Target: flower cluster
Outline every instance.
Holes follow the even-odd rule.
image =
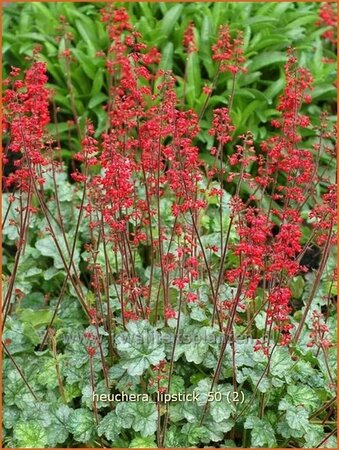
[[[154,375],[149,379],[149,385],[151,389],[157,388],[156,389],[156,391],[160,393],[164,393],[167,391],[168,379],[168,365],[166,361],[167,360],[162,360],[156,365],[152,367],[152,371]]]
[[[190,52],[191,53],[197,52],[197,47],[195,43],[194,30],[194,23],[190,22],[185,30],[184,34],[183,43],[184,47],[189,55]]]
[[[323,38],[329,40],[332,44],[336,45],[337,41],[337,15],[335,9],[336,5],[333,3],[324,3],[321,7],[319,13],[319,18],[316,25],[320,27],[326,27],[328,28],[322,35]]]
[[[233,247],[234,254],[239,257],[240,266],[226,271],[226,280],[239,286],[244,297],[250,299],[256,297],[258,287],[262,286],[268,290],[267,305],[267,318],[265,330],[266,336],[272,331],[279,332],[281,345],[286,345],[290,342],[293,326],[289,323],[291,294],[289,287],[291,278],[308,270],[300,264],[303,247],[301,243],[303,219],[300,206],[309,199],[314,184],[319,182],[317,171],[317,160],[316,153],[301,147],[302,138],[299,130],[310,126],[309,118],[301,113],[302,104],[311,102],[309,92],[312,87],[312,78],[308,71],[298,67],[293,50],[289,50],[287,62],[285,66],[286,86],[277,108],[282,117],[271,124],[279,131],[259,145],[263,154],[256,154],[252,140],[248,139],[251,152],[247,153],[241,145],[229,158],[230,164],[235,167],[240,164],[240,171],[229,175],[227,180],[232,181],[235,177],[238,181],[246,180],[253,190],[269,191],[272,199],[269,208],[249,206],[238,198],[234,197],[231,205],[239,240]],[[328,193],[323,195],[323,203],[316,203],[308,216],[315,229],[313,237],[318,245],[324,245],[330,232],[333,240],[333,215],[336,209],[332,195],[335,189],[332,185]],[[256,177],[246,172],[252,163],[257,164],[258,170]],[[258,197],[252,195],[249,200],[258,204]],[[262,348],[257,342],[257,349]]]
[[[49,165],[50,159],[44,155],[45,141],[46,134],[44,129],[50,120],[49,111],[49,93],[45,86],[47,80],[46,71],[46,64],[35,60],[32,65],[26,72],[23,80],[19,80],[20,69],[13,67],[10,73],[10,78],[3,80],[6,87],[3,100],[4,109],[3,120],[3,130],[10,135],[10,141],[8,147],[8,152],[5,152],[3,162],[5,166],[9,161],[10,154],[18,154],[14,161],[15,171],[4,180],[7,188],[15,187],[24,192],[33,189],[31,181],[39,185],[44,183],[43,171],[45,166]]]
[[[315,310],[312,313],[312,321],[311,332],[309,335],[310,339],[306,346],[311,347],[315,346],[324,349],[328,349],[332,345],[331,341],[328,336],[329,332],[329,328],[324,321],[322,314]]]
[[[217,43],[212,46],[212,53],[213,51],[212,59],[219,63],[219,67],[221,72],[229,72],[234,75],[238,73],[244,73],[247,71],[243,66],[243,64],[246,60],[243,53],[243,38],[242,34],[239,30],[234,40],[231,36],[230,29],[228,25],[220,26]]]

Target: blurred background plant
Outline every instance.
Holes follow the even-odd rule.
[[[132,2],[126,4],[130,19],[137,30],[142,32],[145,44],[157,47],[162,55],[161,68],[173,70],[176,75],[178,98],[185,94],[187,106],[201,113],[207,97],[203,87],[211,87],[217,68],[217,62],[212,60],[211,49],[216,40],[220,25],[230,24],[231,33],[235,30],[243,30],[247,72],[237,76],[232,116],[236,136],[250,129],[255,139],[266,139],[271,129],[269,122],[276,117],[275,105],[284,85],[284,67],[287,47],[296,48],[301,66],[308,67],[314,78],[313,102],[306,110],[314,125],[318,125],[320,112],[326,108],[331,120],[335,121],[335,60],[336,56],[335,35],[335,3],[300,2],[240,3],[209,2],[205,3],[157,3]],[[58,138],[61,143],[63,159],[69,160],[74,152],[81,150],[74,119],[74,108],[79,119],[79,127],[83,130],[86,119],[90,118],[96,127],[97,137],[104,130],[107,118],[103,105],[108,101],[108,76],[104,69],[105,59],[95,58],[97,52],[107,51],[108,40],[104,24],[100,22],[99,11],[105,4],[101,3],[28,2],[7,5],[3,12],[3,76],[7,76],[11,66],[27,67],[25,57],[31,56],[35,45],[40,43],[42,59],[47,63],[49,86],[55,93],[54,99]],[[230,74],[222,73],[218,78],[202,121],[198,142],[202,157],[209,162],[209,149],[213,144],[213,137],[208,134],[213,109],[227,104],[233,79]],[[187,53],[183,44],[184,32],[192,22],[197,52]],[[70,75],[74,94],[70,93],[65,60],[62,56],[66,49],[70,50],[72,58]],[[306,130],[311,140],[314,135],[312,131]],[[74,95],[74,106],[70,100],[70,95]],[[51,124],[51,134],[57,129]]]

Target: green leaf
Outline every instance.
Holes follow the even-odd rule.
[[[142,437],[153,435],[156,431],[157,413],[156,409],[155,404],[142,402],[143,403],[136,403],[136,413],[135,420],[133,425],[133,429],[138,432],[140,432]]]
[[[286,54],[283,52],[274,51],[272,52],[263,52],[258,55],[252,59],[248,67],[251,72],[253,72],[267,66],[280,63],[286,62]]]
[[[323,99],[330,100],[334,98],[336,92],[336,88],[327,84],[322,84],[315,87],[311,94],[313,100],[318,99],[316,100]]]
[[[242,384],[245,380],[249,378],[254,386],[257,386],[258,390],[263,393],[267,392],[270,388],[270,383],[267,376],[262,377],[263,373],[263,368],[259,367],[251,368],[244,367],[238,372],[237,377],[237,381]]]
[[[46,62],[47,66],[48,73],[51,74],[54,79],[53,81],[61,87],[66,85],[66,80],[61,68],[62,67],[51,59],[48,59],[43,53],[40,57],[42,60]]]
[[[184,353],[186,358],[188,362],[193,362],[196,364],[201,364],[204,360],[209,350],[209,344],[206,340],[206,337],[211,338],[215,338],[215,329],[210,327],[206,327],[198,328],[193,325],[189,325],[183,329],[182,341],[187,343],[180,344],[180,343],[176,346],[175,355],[175,361]]]
[[[200,442],[205,442],[209,440],[209,435],[208,431],[204,426],[200,426],[196,424],[192,424],[188,423],[184,425],[182,429],[182,433],[186,435],[189,446],[198,444]]]
[[[35,32],[30,32],[26,33],[22,33],[17,35],[18,40],[19,39],[28,40],[32,40],[31,46],[34,41],[38,42],[42,42],[44,43],[48,37],[45,35],[40,34]],[[48,38],[50,39],[50,37]],[[53,40],[52,41],[53,43]]]
[[[181,377],[173,374],[171,382],[171,387],[170,392],[171,394],[180,393],[185,391],[185,386],[184,379]]]
[[[91,97],[90,102],[89,100],[88,106],[91,110],[100,104],[101,104],[106,100],[108,99],[107,95],[104,94],[100,92],[99,93]]]
[[[103,106],[97,106],[94,110],[95,113],[98,119],[98,123],[95,135],[96,138],[103,132],[106,126],[107,120],[107,112],[101,107]]]
[[[294,20],[289,22],[286,26],[286,29],[292,29],[300,26],[309,24],[313,24],[317,21],[318,17],[316,14],[307,14],[307,15],[300,17]]]
[[[54,134],[58,133],[59,134],[65,133],[75,128],[74,126],[70,126],[67,122],[58,122],[57,126],[57,130],[55,124],[49,124],[48,129],[50,133]]]
[[[189,344],[185,346],[185,356],[188,362],[193,362],[196,364],[201,364],[203,361],[208,351],[209,347],[207,343],[202,341],[195,344]]]
[[[235,359],[236,357],[236,366],[239,367],[247,366],[250,367],[255,367],[258,360],[264,362],[266,361],[259,353],[255,353],[253,347],[253,343],[249,342],[245,340],[237,341]]]
[[[70,414],[68,423],[67,428],[69,432],[73,434],[74,439],[78,442],[83,443],[87,443],[94,437],[95,433],[95,423],[93,413],[87,409],[82,408],[75,410]]]
[[[259,15],[259,16],[252,17],[246,21],[246,25],[251,25],[260,23],[261,24],[266,23],[264,24],[274,23],[278,22],[278,18],[270,16],[263,16]]]
[[[285,45],[289,43],[289,39],[286,36],[282,35],[275,35],[267,38],[261,39],[253,45],[253,42],[250,48],[251,51],[255,51],[257,52],[263,49],[266,49],[270,47],[279,45],[280,47]]]
[[[199,307],[194,305],[191,310],[191,314],[190,315],[192,319],[198,321],[198,322],[202,322],[207,319],[206,313],[205,309]]]
[[[230,418],[233,408],[232,404],[227,401],[227,394],[232,391],[233,393],[233,388],[230,384],[220,385],[214,387],[212,392],[221,394],[220,401],[218,396],[214,397],[213,401],[210,402],[210,413],[214,421],[217,423],[221,422]],[[205,406],[211,392],[211,379],[207,378],[200,381],[194,391],[199,394],[199,400],[197,403],[201,406]]]
[[[116,414],[121,420],[122,426],[125,428],[133,428],[135,432],[140,432],[141,436],[145,437],[153,435],[157,428],[157,417],[158,417],[156,408],[155,403],[151,402],[126,402],[124,403],[119,403],[116,408]]]
[[[36,10],[35,13],[41,17],[47,23],[51,23],[56,22],[56,19],[48,6],[48,5],[42,3],[36,2],[35,2],[31,4],[31,7]]]
[[[16,442],[17,448],[43,448],[47,445],[48,441],[47,434],[43,426],[36,421],[31,420],[23,422],[21,421],[16,424],[14,428],[13,435]]]
[[[288,438],[292,437],[299,438],[303,436],[307,433],[309,425],[308,416],[309,414],[306,410],[302,405],[294,406],[288,402],[284,399],[282,399],[279,404],[279,410],[287,411],[278,424],[277,430],[283,437]]]
[[[150,8],[150,6],[146,3],[140,2],[139,5],[142,11],[143,16],[147,17],[150,20],[154,20],[153,13]]]
[[[304,447],[307,448],[316,448],[317,445],[324,440],[326,436],[324,430],[323,426],[319,425],[311,424],[309,424],[308,430],[306,435],[305,436],[305,443]],[[322,447],[327,448],[337,448],[335,436],[332,436],[333,440],[331,440],[331,438],[327,440],[323,443]]]
[[[261,447],[274,448],[277,444],[274,431],[271,425],[267,420],[263,419],[262,420],[257,417],[253,416],[248,416],[245,422],[244,427],[246,429],[251,429],[251,447]]]
[[[295,406],[301,405],[307,409],[307,410],[312,411],[316,409],[319,405],[319,398],[314,390],[309,386],[298,383],[299,384],[293,384],[287,387],[287,394],[285,398],[288,402]]]
[[[172,422],[178,422],[184,419],[191,423],[195,421],[197,417],[201,414],[202,405],[199,406],[197,402],[187,401],[173,403],[170,410],[171,418]],[[193,393],[193,388],[191,387],[185,392],[189,393]]]
[[[12,354],[23,352],[28,352],[32,350],[40,341],[39,335],[35,329],[28,323],[23,324],[18,320],[9,317],[6,323],[3,339],[9,339],[11,342],[10,347],[9,347]]]
[[[105,408],[106,408],[108,404],[107,401],[104,401],[100,400],[100,395],[103,395],[108,396],[110,393],[110,389],[106,387],[106,385],[105,380],[100,380],[96,385],[95,389],[95,393],[99,396],[99,400],[96,401],[96,405],[98,409]],[[83,387],[82,392],[82,406],[86,406],[90,409],[94,408],[93,407],[93,393],[92,388],[90,384],[88,384]]]
[[[64,268],[64,264],[60,255],[60,251],[59,251],[55,242],[51,235],[49,235],[36,241],[35,247],[39,250],[42,255],[53,258],[55,268]],[[58,242],[61,252],[64,258],[69,265],[69,257],[67,248],[64,240],[61,237]],[[76,265],[79,263],[80,258],[79,251],[76,247],[73,260]]]
[[[184,447],[188,443],[186,438],[184,436],[176,426],[170,426],[166,434],[165,447],[166,448],[177,448]]]
[[[77,385],[67,384],[64,387],[65,396],[67,403],[71,402],[74,398],[78,397],[81,393],[81,392],[78,386]]]
[[[176,5],[170,8],[163,18],[161,23],[160,32],[167,37],[171,34],[173,30],[181,15],[183,9],[183,5],[181,4],[176,4]]]
[[[127,371],[127,370],[123,368],[121,363],[112,366],[109,370],[109,376],[112,384],[119,390],[124,390],[126,385],[130,386],[134,390],[140,383],[140,376],[130,376]]]
[[[199,96],[201,91],[201,79],[199,61],[198,54],[194,52],[189,54],[187,61],[187,80],[186,93],[188,104],[192,109],[196,100]]]
[[[89,30],[84,24],[81,20],[76,20],[75,23],[76,27],[82,38],[86,43],[87,44],[90,56],[93,57],[95,56],[96,50],[95,46],[93,44],[93,36]]]
[[[293,278],[290,285],[293,298],[297,299],[301,298],[304,290],[305,282],[303,277],[299,275],[299,276]]]
[[[56,387],[58,386],[58,382],[55,359],[50,358],[46,358],[44,362],[41,362],[41,371],[38,373],[37,378],[38,383],[42,384],[43,385],[48,386],[51,388]]]
[[[294,363],[287,348],[285,347],[277,347],[272,354],[270,371],[273,376],[274,377],[289,379],[291,376],[291,370],[294,365]]]
[[[19,422],[20,414],[20,410],[14,406],[9,407],[11,408],[4,407],[2,416],[3,420],[3,426],[8,429],[10,429],[14,427],[17,422]]]
[[[157,446],[153,438],[149,437],[135,437],[131,442],[129,446],[129,448],[157,448]]]
[[[301,405],[307,409],[307,410],[312,411],[316,409],[319,404],[319,399],[316,393],[312,388],[307,385],[298,383],[300,384],[295,384],[287,386],[287,395],[284,397],[287,402],[295,406]]]
[[[200,36],[201,36],[199,48],[199,54],[208,73],[209,78],[212,79],[214,72],[214,66],[211,57],[211,44],[212,26],[211,19],[208,15],[204,15],[203,20],[201,25]]]
[[[159,67],[164,70],[171,70],[173,65],[173,51],[174,47],[172,42],[167,42],[167,43],[162,50],[162,55]]]
[[[93,59],[80,50],[78,49],[72,48],[72,52],[80,64],[80,65],[82,69],[88,77],[92,80],[94,80],[96,75],[96,68],[94,64],[93,63]]]
[[[147,321],[143,320],[143,321],[132,322],[132,321],[127,324],[127,331],[118,336],[117,341],[117,348],[122,358],[122,364],[123,368],[127,369],[129,375],[133,376],[138,375],[142,375],[144,371],[152,365],[158,364],[161,360],[165,358],[164,345],[160,341],[160,335]]]
[[[221,401],[213,401],[211,405],[211,409],[210,411],[211,415],[215,422],[219,423],[230,418],[233,408],[232,409],[232,404],[225,400],[227,399],[223,397]],[[219,393],[222,389],[216,389]]]
[[[286,413],[286,420],[290,428],[298,431],[302,431],[306,432],[307,431],[308,423],[308,414],[305,408],[301,406],[298,406],[293,408],[289,408]]]
[[[213,418],[210,417],[204,421],[204,428],[207,430],[208,434],[208,438],[207,440],[203,440],[204,443],[208,443],[209,441],[218,442],[222,440],[224,438],[225,434],[229,432],[234,426],[234,422],[230,420],[224,420],[219,422],[215,422]]]
[[[121,418],[117,417],[116,411],[110,411],[100,422],[97,429],[98,433],[99,437],[100,436],[104,435],[109,441],[114,442],[119,435],[122,427],[122,423]]]
[[[53,407],[54,411],[52,411],[53,417],[52,424],[48,426],[47,430],[48,434],[48,443],[49,447],[54,448],[63,443],[68,439],[69,433],[67,429],[67,425],[69,417],[72,411],[73,410],[66,405],[62,405],[59,407]]]
[[[91,96],[94,96],[100,92],[101,92],[103,85],[103,70],[100,68],[96,70],[96,73],[93,81],[91,93]]]
[[[49,324],[53,315],[53,311],[44,309],[37,310],[29,309],[24,309],[19,313],[19,317],[20,319],[23,323],[27,323],[34,327],[38,327]]]

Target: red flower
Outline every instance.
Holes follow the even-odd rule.
[[[231,135],[235,128],[231,123],[231,119],[228,110],[225,106],[224,108],[218,108],[213,111],[213,117],[212,126],[209,131],[209,134],[216,137],[217,141],[224,145],[232,140],[232,136]]]
[[[329,27],[329,29],[325,31],[322,35],[323,38],[328,40],[335,45],[337,41],[336,33],[337,29],[337,15],[335,9],[335,4],[328,3],[324,3],[321,7],[319,13],[319,19],[316,23],[317,26],[322,27]]]
[[[183,45],[187,52],[188,53],[192,53],[197,51],[198,50],[195,43],[194,32],[194,23],[192,22],[191,21],[185,30],[184,33]]]
[[[212,53],[213,51],[212,59],[220,63],[220,71],[225,72],[227,71],[233,74],[240,72],[245,73],[246,69],[242,66],[246,59],[244,58],[243,53],[243,37],[241,32],[238,32],[236,38],[232,39],[231,36],[229,26],[225,25],[220,27],[219,32],[218,39],[215,45],[212,46]]]
[[[10,79],[8,81],[8,87],[12,84],[11,88],[6,89],[3,100],[4,110],[4,117],[5,131],[9,133],[10,139],[8,150],[14,153],[18,153],[23,156],[15,161],[16,169],[5,181],[6,186],[10,186],[15,185],[23,191],[28,191],[33,177],[36,183],[40,184],[44,184],[44,172],[43,168],[50,165],[50,159],[44,152],[45,143],[44,142],[46,127],[50,120],[49,111],[49,92],[45,86],[47,80],[45,63],[36,61],[32,65],[25,73],[23,81],[19,80],[14,81]],[[20,69],[12,68],[11,77],[17,77],[20,73]]]

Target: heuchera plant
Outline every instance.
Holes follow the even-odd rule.
[[[59,155],[60,145],[47,134],[52,94],[46,87],[47,71],[36,50],[30,68],[23,74],[14,67],[4,85],[4,133],[7,140],[3,162],[5,168],[13,154],[15,169],[4,178],[4,188],[10,193],[3,221],[16,229],[16,252],[3,303],[4,348],[10,362],[17,367],[19,380],[39,399],[11,351],[13,325],[10,314],[20,295],[16,282],[20,265],[34,246],[42,256],[56,257],[63,272],[58,295],[34,343],[39,358],[51,350],[60,398],[55,414],[63,417],[64,433],[51,442],[38,419],[30,426],[35,446],[63,444],[71,433],[75,442],[118,446],[132,440],[132,446],[191,446],[221,442],[226,447],[239,440],[238,424],[244,432],[243,446],[317,445],[334,434],[314,427],[309,420],[334,396],[335,379],[328,317],[313,307],[324,275],[334,280],[327,267],[331,251],[335,245],[336,187],[332,180],[331,165],[323,170],[319,161],[325,153],[331,162],[335,157],[333,136],[324,112],[312,149],[304,147],[302,130],[313,127],[302,106],[312,103],[312,77],[308,70],[299,66],[296,50],[288,49],[285,67],[286,84],[277,106],[277,118],[267,125],[273,131],[265,141],[254,140],[250,130],[236,137],[231,112],[238,74],[247,72],[242,33],[232,34],[228,26],[221,27],[211,57],[218,64],[214,81],[205,89],[206,101],[200,113],[185,107],[185,98],[177,98],[175,74],[158,68],[161,56],[156,48],[148,48],[131,25],[125,9],[109,6],[100,12],[111,42],[108,51],[96,55],[104,59],[109,81],[106,130],[98,136],[90,120],[82,130],[74,106],[73,111],[82,150],[74,155],[74,168],[70,172],[72,213],[65,209],[66,194],[61,190],[66,169]],[[209,131],[214,140],[211,165],[200,158],[196,138],[219,73],[228,72],[233,84],[227,106],[215,108]],[[115,392],[144,393],[199,393],[197,403],[129,402],[99,401],[93,394],[109,393],[112,388]],[[63,331],[58,324],[58,314],[77,297],[86,327],[80,342],[57,345]],[[310,274],[310,286],[301,311],[296,311],[293,300],[297,282],[302,282],[309,271],[304,255],[316,247],[320,253],[319,267]],[[63,24],[66,48],[61,55],[67,69],[70,103],[74,104],[70,74],[72,67],[71,37]],[[188,56],[197,51],[193,23],[188,24],[183,43]],[[305,384],[304,373],[312,378],[315,365],[325,368],[317,381],[325,386],[318,397],[311,382]],[[24,415],[14,430],[15,443],[26,445]],[[332,26],[333,22],[326,6],[321,11],[321,21]],[[243,404],[226,400],[230,393],[237,398],[244,394]],[[221,402],[209,401],[210,392],[224,396]],[[43,227],[32,230],[32,222],[42,216]],[[82,390],[81,408],[73,403]],[[324,37],[334,42],[333,32],[329,30]],[[126,434],[131,430],[138,434],[133,438]],[[225,190],[226,183],[232,186],[230,193]],[[296,385],[304,392],[293,392]]]

